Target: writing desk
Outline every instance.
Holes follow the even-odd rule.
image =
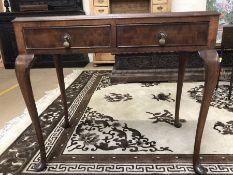
[[[107,52],[116,54],[141,53],[172,52],[180,52],[179,65],[179,71],[177,89],[175,115],[175,126],[179,128],[181,125],[179,121],[179,110],[185,69],[185,65],[187,58],[185,53],[190,52],[199,51],[199,54],[206,64],[205,87],[198,120],[194,149],[193,164],[195,172],[199,174],[206,174],[205,168],[200,164],[199,155],[202,136],[211,98],[217,81],[219,69],[219,65],[217,52],[213,49],[215,45],[218,26],[219,14],[214,12],[183,12],[181,13],[136,14],[127,14],[99,16],[44,17],[18,18],[13,21],[16,35],[19,54],[16,61],[16,75],[37,136],[41,158],[40,163],[36,166],[37,171],[43,170],[46,166],[46,154],[43,137],[40,125],[30,80],[30,68],[34,58],[34,54],[50,54],[54,55],[54,60],[60,87],[64,108],[65,117],[64,128],[69,127],[63,72],[61,63],[60,54],[88,53]]]

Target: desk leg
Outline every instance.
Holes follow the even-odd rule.
[[[65,121],[63,125],[64,128],[68,128],[70,126],[69,124],[68,113],[68,109],[66,97],[65,90],[64,78],[63,71],[62,60],[60,59],[62,59],[60,55],[54,55],[54,57],[53,58],[56,69],[58,79],[61,95],[62,100],[63,104],[64,111]]]
[[[206,65],[205,76],[205,86],[200,110],[198,122],[196,132],[193,160],[194,171],[198,174],[206,174],[206,169],[200,164],[200,160],[199,157],[201,141],[205,124],[207,115],[208,113],[209,107],[215,87],[216,86],[219,72],[219,66],[218,55],[216,51],[214,50],[208,50],[204,51],[200,51],[199,54],[204,61]]]
[[[32,89],[31,85],[30,76],[30,69],[34,59],[34,55],[19,55],[16,60],[15,67],[16,74],[19,85],[20,88],[25,102],[31,118],[33,127],[34,127],[38,141],[40,152],[41,160],[40,158],[40,163],[38,163],[36,167],[36,171],[40,171],[44,169],[46,166],[46,154],[43,136],[37,111]]]
[[[229,99],[230,101],[232,92],[233,78],[233,65],[232,65],[231,77],[230,81],[229,90],[228,100]]]
[[[179,120],[179,115],[180,103],[182,91],[184,76],[185,70],[187,59],[182,53],[179,57],[179,64],[178,79],[177,88],[176,99],[175,116],[175,124],[174,122],[175,127],[180,128],[182,125]]]

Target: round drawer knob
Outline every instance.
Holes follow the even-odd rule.
[[[158,37],[159,39],[159,45],[161,46],[165,46],[166,42],[167,34],[163,32],[160,32]]]
[[[63,45],[65,48],[69,48],[70,47],[70,43],[68,41],[64,41]]]
[[[64,48],[70,48],[70,42],[71,38],[69,34],[65,33],[63,37],[63,44]]]

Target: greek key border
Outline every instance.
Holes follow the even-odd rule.
[[[80,104],[85,95],[91,88],[93,84],[98,76],[98,73],[94,73],[86,85],[80,93],[75,99],[72,104],[69,108],[68,110],[69,114],[69,119],[71,119],[75,113],[75,112]],[[64,115],[61,121],[60,119],[60,121],[50,134],[45,141],[46,156],[48,156],[52,150],[52,149],[57,141],[64,130],[64,129],[62,126],[62,125],[64,121]],[[37,152],[33,158],[31,160],[26,167],[23,172],[25,173],[25,170],[32,164],[38,163],[40,160],[40,154],[38,150]]]
[[[114,174],[118,173],[131,174],[153,174],[157,173],[162,174],[173,174],[173,175],[177,174],[181,175],[182,174],[194,174],[193,168],[191,163],[171,163],[149,164],[117,164],[83,163],[68,163],[70,164],[62,163],[48,163],[47,169],[44,171],[35,173],[34,168],[35,164],[31,164],[27,169],[27,173],[30,174],[61,174],[65,173],[74,174]],[[207,169],[209,174],[213,175],[216,174],[220,175],[220,174],[224,173],[224,175],[232,174],[233,172],[233,164],[203,164]]]

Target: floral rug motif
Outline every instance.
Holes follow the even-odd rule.
[[[171,151],[168,147],[164,147],[156,148],[156,141],[151,141],[140,133],[140,132],[135,129],[128,127],[127,123],[122,123],[117,120],[114,120],[112,117],[104,115],[92,110],[91,108],[87,108],[85,115],[81,120],[74,133],[71,137],[67,147],[69,154],[74,154],[73,151],[80,149],[84,151],[91,149],[91,151],[95,151],[99,149],[106,151],[120,149],[123,151],[129,149],[130,152],[145,152],[150,151],[148,152],[165,151]]]
[[[61,97],[58,97],[40,116],[41,123],[44,137],[48,162],[47,167],[43,172],[35,172],[35,165],[39,162],[40,158],[36,136],[31,124],[20,136],[0,157],[0,174],[101,174],[182,174],[194,174],[192,167],[192,156],[195,133],[202,95],[203,82],[188,83],[184,83],[180,113],[181,128],[174,127],[174,119],[176,88],[176,83],[158,83],[160,82],[149,83],[111,84],[110,77],[111,71],[99,71],[83,71],[80,75],[66,90],[71,127],[67,129],[62,129],[63,117],[63,113]],[[201,153],[201,160],[207,169],[209,174],[219,174],[217,175],[233,174],[233,120],[232,101],[227,101],[225,93],[228,86],[225,84],[221,84],[215,93],[208,115],[202,142]]]
[[[213,106],[220,109],[225,109],[229,111],[229,112],[233,112],[233,94],[230,98],[230,99],[228,98],[229,90],[229,86],[227,85],[220,85],[217,90],[216,89],[212,99],[211,106]],[[197,101],[197,102],[201,103],[202,98],[203,94],[204,86],[202,85],[198,85],[200,86],[195,87],[188,91],[190,93],[190,97],[191,97]]]

